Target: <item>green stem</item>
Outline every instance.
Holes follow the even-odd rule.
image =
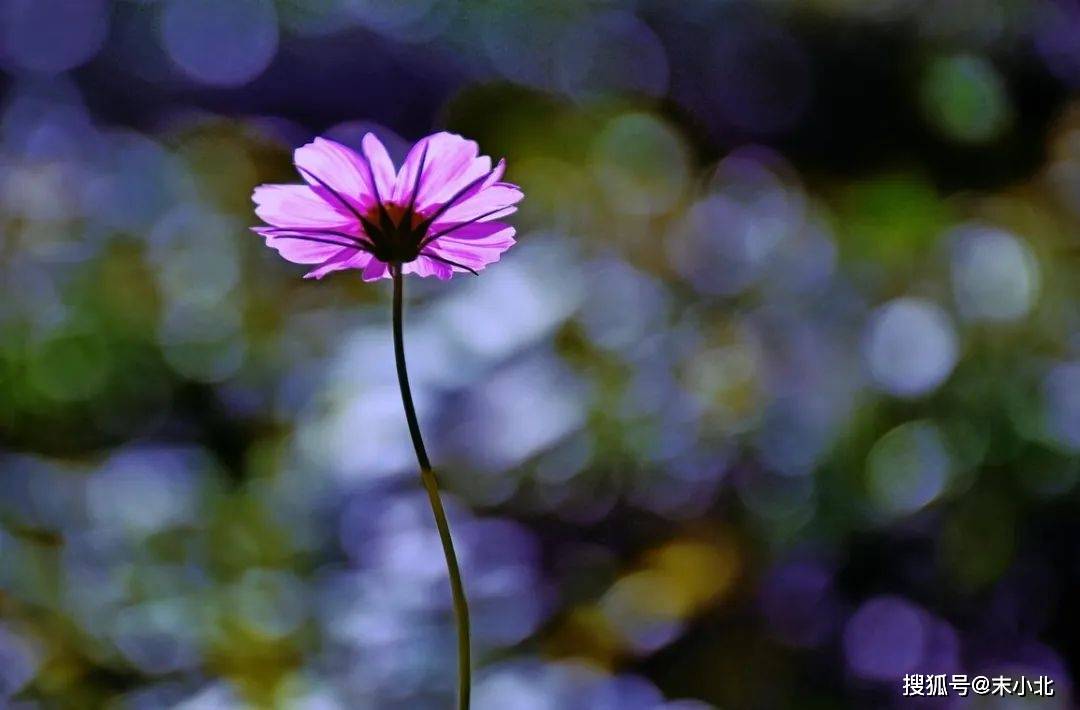
[[[458,710],[469,710],[471,687],[469,613],[459,568],[448,523],[440,496],[436,477],[431,465],[422,439],[409,384],[404,349],[402,320],[403,278],[401,266],[394,264],[391,268],[393,279],[393,333],[396,365],[402,400],[410,433],[421,472],[422,482],[427,492],[440,537],[447,566],[457,625],[458,647]]]

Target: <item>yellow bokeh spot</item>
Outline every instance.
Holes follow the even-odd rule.
[[[705,606],[718,600],[732,588],[739,571],[739,560],[736,547],[729,537],[710,542],[682,541],[670,543],[650,553],[646,558],[646,564],[661,579],[666,579],[669,592],[674,602],[680,606],[684,616],[699,612]]]
[[[570,611],[547,638],[543,648],[547,655],[556,658],[574,658],[600,669],[608,670],[614,667],[616,660],[622,651],[622,641],[605,616],[594,606],[580,606]]]

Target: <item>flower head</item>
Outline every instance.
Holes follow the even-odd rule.
[[[306,184],[263,185],[255,189],[256,214],[268,225],[252,228],[290,262],[318,265],[304,277],[319,278],[337,270],[361,269],[364,281],[390,277],[390,267],[400,265],[402,272],[447,279],[455,272],[476,272],[498,259],[514,242],[515,228],[499,220],[515,212],[523,194],[518,186],[501,181],[505,166],[501,159],[493,168],[491,158],[479,155],[477,143],[443,131],[422,139],[414,145],[397,172],[382,143],[371,133],[363,137],[361,153],[321,137],[295,151],[294,162]]]

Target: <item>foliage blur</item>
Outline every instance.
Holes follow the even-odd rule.
[[[320,133],[354,145],[371,129],[400,157],[411,142],[436,129],[460,131],[509,164],[508,177],[525,188],[517,246],[478,279],[410,280],[406,335],[421,419],[446,491],[475,619],[478,710],[905,707],[900,680],[905,673],[1049,674],[1058,693],[1037,707],[1071,707],[1080,660],[1080,493],[1080,6],[1066,0],[498,1],[466,0],[0,0],[0,706],[16,708],[445,708],[454,688],[453,624],[440,548],[418,480],[393,378],[387,284],[364,284],[350,271],[310,282],[252,235],[251,189],[262,182],[297,182],[290,150]],[[948,697],[926,707],[990,707]]]

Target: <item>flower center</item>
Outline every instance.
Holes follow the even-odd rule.
[[[407,263],[416,259],[420,254],[422,241],[427,230],[423,227],[423,218],[413,210],[403,206],[390,203],[371,208],[361,219],[366,234],[372,243],[371,250],[375,258],[386,263]]]

